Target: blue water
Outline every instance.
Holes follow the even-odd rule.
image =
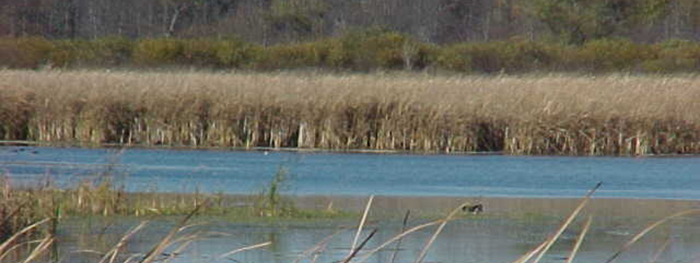
[[[300,152],[144,149],[127,149],[120,153],[116,150],[102,149],[36,147],[0,147],[0,170],[8,174],[13,181],[28,184],[49,178],[59,187],[67,187],[84,180],[89,180],[109,169],[128,191],[194,192],[257,193],[281,167],[289,171],[285,190],[290,194],[376,195],[523,197],[580,197],[598,182],[603,181],[603,187],[596,193],[596,197],[687,199],[700,199],[700,157],[646,158],[602,157],[532,157],[489,155],[425,155]]]

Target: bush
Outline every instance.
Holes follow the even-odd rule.
[[[653,45],[653,48],[658,52],[658,58],[656,59],[644,61],[642,64],[642,68],[645,72],[664,73],[684,71],[692,71],[700,68],[700,44],[694,42],[682,40],[670,40]]]
[[[178,62],[182,62],[184,55],[184,44],[182,40],[167,38],[156,38],[154,39],[146,39],[139,41],[134,50],[133,57],[134,62],[144,65],[171,64],[174,64]]]
[[[218,63],[222,66],[232,68],[241,68],[251,64],[261,56],[262,48],[258,46],[247,43],[237,39],[218,40],[215,48],[215,52]]]
[[[644,61],[656,59],[657,55],[653,48],[648,45],[634,43],[628,40],[605,39],[589,41],[580,48],[575,51],[569,62],[577,65],[581,69],[597,72],[614,71],[626,71],[633,70]]]
[[[249,68],[263,70],[306,68],[330,68],[367,71],[377,69],[420,69],[431,66],[458,72],[476,72],[487,73],[506,72],[511,73],[550,70],[602,72],[633,71],[661,73],[694,71],[700,69],[700,44],[682,40],[671,40],[655,44],[637,44],[628,40],[612,39],[591,40],[582,46],[570,46],[517,39],[505,41],[461,43],[445,46],[436,46],[416,41],[399,33],[377,29],[354,31],[339,37],[301,43],[291,43],[265,47],[245,42],[237,38],[216,39],[185,39],[157,38],[134,41],[121,37],[110,37],[93,40],[58,40],[50,41],[43,38],[0,38],[0,68],[38,68],[42,65],[64,67],[108,67],[132,64],[147,66],[180,65],[221,68]]]
[[[557,61],[559,50],[558,46],[550,46],[540,43],[525,41],[496,41],[498,42],[475,43],[463,43],[457,44],[443,48],[437,59],[437,64],[441,67],[451,70],[461,72],[475,72],[490,73],[502,71],[513,72],[519,72],[533,70],[545,69],[550,67]]]
[[[95,51],[95,59],[94,63],[97,65],[112,66],[118,66],[123,65],[129,62],[132,56],[132,54],[135,48],[135,42],[124,37],[120,37],[107,37],[98,39],[93,41],[93,48]]]
[[[425,66],[428,60],[429,48],[425,45],[420,44],[399,33],[374,29],[372,30],[351,32],[335,40],[330,42],[330,50],[327,64],[333,67],[360,70],[368,70],[380,68],[389,69],[397,69],[406,68],[407,64],[419,66]]]
[[[92,40],[62,40],[54,41],[54,45],[49,57],[56,67],[83,67],[87,66],[100,67],[105,67],[118,66],[128,62],[133,50],[134,42],[124,38],[114,37],[106,38]]]
[[[182,58],[182,63],[196,66],[205,67],[219,67],[222,65],[219,61],[217,55],[217,47],[218,41],[214,40],[202,39],[191,39],[183,41]]]
[[[331,50],[332,42],[323,40],[321,41],[293,44],[285,44],[273,46],[265,49],[264,54],[255,62],[256,64],[255,68],[268,70],[273,69],[290,69],[297,68],[320,67],[325,66]]]
[[[51,52],[49,57],[55,66],[60,67],[77,66],[87,64],[93,64],[100,65],[97,58],[97,53],[94,47],[94,42],[92,42],[81,40],[60,40],[54,42],[54,47]]]
[[[43,38],[37,37],[30,37],[28,38],[0,38],[0,62],[0,66],[11,68],[30,68],[35,69],[45,64],[50,63],[49,59],[49,55],[54,47],[53,43]]]

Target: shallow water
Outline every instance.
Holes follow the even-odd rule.
[[[119,176],[129,191],[189,192],[197,190],[206,192],[251,193],[258,191],[281,166],[289,172],[287,193],[305,195],[351,195],[460,196],[547,197],[580,197],[599,180],[605,184],[597,193],[597,197],[637,198],[700,199],[700,157],[649,158],[601,157],[532,157],[510,156],[367,154],[349,153],[193,150],[129,149],[118,154],[116,150],[42,147],[0,147],[0,169],[5,171],[17,182],[30,183],[49,177],[60,186],[70,186],[108,170]]]
[[[253,263],[260,262],[291,263],[300,255],[336,231],[340,225],[353,224],[347,221],[294,223],[270,225],[255,223],[234,223],[215,220],[191,231],[202,230],[201,236],[206,238],[197,241],[181,254],[174,258],[172,262],[230,262]],[[511,262],[537,245],[553,232],[556,225],[553,221],[527,220],[508,218],[467,217],[451,222],[443,231],[427,255],[426,262],[452,263]],[[68,219],[59,231],[59,258],[64,262],[97,262],[99,257],[91,254],[74,252],[80,250],[107,251],[131,227],[139,223],[134,219],[93,219]],[[696,248],[700,243],[700,223],[695,220],[676,226],[661,228],[634,245],[631,250],[623,254],[616,262],[647,262],[666,240],[672,241],[660,258],[658,262],[694,262],[700,255]],[[628,224],[611,229],[609,225],[598,225],[594,223],[577,257],[577,262],[603,262],[638,231],[640,227]],[[146,252],[165,235],[174,222],[166,220],[158,220],[151,223],[130,241],[121,255]],[[318,258],[317,262],[336,262],[347,256],[354,236],[354,230],[346,230],[334,236]],[[402,241],[396,262],[413,262],[435,229],[434,227],[408,236]],[[543,258],[543,262],[563,262],[570,251],[580,226],[577,222]],[[400,229],[400,222],[392,221],[368,226],[361,238],[366,237],[372,229],[377,228],[379,232],[367,243],[366,248],[374,248],[395,235]],[[230,250],[272,240],[272,245],[261,249],[244,252],[222,258],[218,257]],[[395,244],[371,257],[368,262],[389,262],[396,248]],[[311,262],[309,257],[300,262]],[[424,221],[411,223],[416,225]]]

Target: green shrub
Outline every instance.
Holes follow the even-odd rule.
[[[332,46],[331,41],[320,41],[292,44],[283,44],[270,47],[265,49],[263,55],[256,62],[256,68],[269,70],[272,69],[287,69],[298,68],[321,67],[325,66],[328,57]]]
[[[144,39],[138,42],[133,53],[133,59],[135,63],[146,65],[169,64],[174,64],[183,60],[184,54],[184,45],[182,40],[167,38],[157,38],[153,39]]]
[[[399,33],[375,29],[371,30],[351,32],[329,43],[331,47],[328,58],[328,65],[333,67],[360,70],[368,70],[380,68],[391,69],[398,69],[406,67],[406,59],[417,61],[419,65],[424,64],[427,59],[428,49],[405,36]],[[414,49],[414,51],[407,52],[407,49]]]
[[[527,41],[497,41],[495,42],[473,43],[463,43],[457,44],[443,48],[437,59],[438,66],[450,70],[461,72],[475,72],[490,73],[502,71],[513,72],[518,72],[548,68],[556,62],[560,52],[558,47],[545,45],[545,44]]]
[[[134,41],[120,37],[109,37],[93,40],[59,40],[54,42],[54,48],[51,53],[50,59],[56,66],[65,67],[83,67],[87,66],[100,67],[105,67],[118,66],[127,63],[132,54],[134,47]]]
[[[217,49],[218,41],[214,40],[202,39],[192,39],[183,41],[182,58],[182,63],[203,67],[217,67],[222,66],[218,59],[217,54]]]
[[[662,73],[677,72],[686,72],[696,70],[700,67],[700,44],[691,41],[681,40],[669,40],[653,45],[653,48],[658,52],[658,58],[656,59],[644,61],[642,64],[642,69],[646,72]]]
[[[43,38],[0,38],[0,67],[15,68],[38,68],[43,65],[62,67],[109,67],[130,64],[149,66],[172,65],[190,65],[200,67],[229,68],[249,68],[263,70],[306,68],[330,68],[366,71],[376,69],[420,69],[431,66],[458,72],[478,72],[485,73],[506,72],[511,73],[549,70],[606,72],[625,71],[639,71],[656,73],[687,72],[700,69],[700,44],[683,40],[671,40],[655,44],[639,44],[623,39],[602,39],[590,41],[581,46],[567,46],[545,42],[534,42],[522,39],[503,41],[460,43],[446,46],[437,46],[419,42],[399,33],[378,29],[353,31],[342,36],[309,42],[280,44],[268,48],[249,43],[236,38],[216,39],[189,39],[155,38],[134,41],[123,37],[109,37],[93,40],[58,40],[50,41]]]
[[[622,71],[633,70],[644,61],[654,59],[658,56],[653,48],[648,45],[634,43],[628,40],[606,39],[588,41],[572,55],[570,63],[578,65],[580,69],[588,70],[597,72],[606,71]]]
[[[34,69],[50,62],[48,59],[51,52],[54,46],[52,42],[40,37],[31,37],[27,38],[0,38],[0,67],[17,68],[30,68]]]
[[[241,68],[251,64],[261,56],[262,48],[256,45],[253,45],[237,39],[227,39],[218,41],[215,48],[215,52],[218,63],[222,66],[232,68]]]
[[[95,59],[94,63],[96,64],[108,66],[119,66],[127,63],[130,61],[136,42],[127,38],[117,36],[115,37],[108,37],[97,39],[93,41],[93,48],[95,51]]]
[[[98,61],[97,55],[98,53],[94,46],[94,42],[82,40],[60,40],[54,42],[54,46],[49,57],[53,64],[58,67],[79,66],[89,64],[102,65]]]

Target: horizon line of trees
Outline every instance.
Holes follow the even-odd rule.
[[[123,37],[108,37],[89,40],[73,39],[51,40],[41,37],[0,38],[0,68],[37,69],[66,68],[173,68],[236,69],[260,71],[268,71],[294,69],[316,69],[336,71],[415,70],[434,72],[487,73],[569,72],[605,73],[610,72],[672,73],[697,72],[700,68],[700,42],[675,39],[651,44],[634,42],[628,39],[612,38],[590,40],[581,45],[572,45],[516,38],[507,41],[469,42],[439,45],[422,42],[402,33],[377,29],[368,29],[312,41],[288,43],[265,46],[232,37],[223,39],[209,38],[192,38],[188,39],[167,37],[134,39]]]
[[[245,41],[266,46],[283,43],[311,41],[343,35],[352,30],[371,28],[379,28],[402,33],[422,42],[434,44],[503,40],[514,38],[523,38],[533,41],[551,41],[571,45],[581,45],[592,40],[607,38],[624,38],[640,43],[654,43],[672,39],[700,41],[700,0],[364,0],[358,1],[336,0],[0,0],[0,37],[25,37],[38,36],[50,39],[97,39],[109,36],[118,36],[134,39],[162,37],[191,38],[222,38],[237,36]]]

